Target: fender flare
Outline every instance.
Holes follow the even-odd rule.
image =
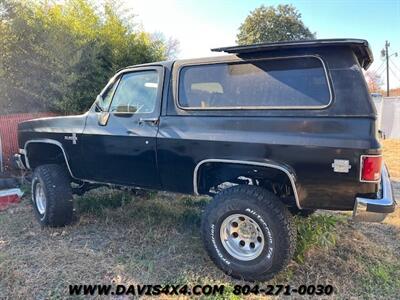
[[[251,165],[264,167],[277,169],[285,173],[288,177],[292,186],[293,192],[295,197],[296,205],[299,209],[302,209],[300,203],[298,194],[296,186],[296,181],[294,173],[289,170],[288,168],[273,162],[268,162],[246,161],[241,160],[219,159],[204,159],[197,163],[196,167],[194,168],[193,179],[193,190],[195,195],[199,195],[198,190],[198,170],[203,164],[212,162],[219,163],[236,164],[247,165]]]
[[[28,144],[37,143],[41,143],[50,144],[58,146],[61,150],[63,154],[65,162],[67,166],[69,172],[72,178],[77,179],[73,174],[71,170],[67,156],[62,144],[59,141],[51,139],[33,139],[25,142],[24,147],[25,160],[27,168],[30,169],[31,169],[29,162],[27,147],[30,145]]]

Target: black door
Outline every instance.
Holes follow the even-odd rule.
[[[82,148],[82,163],[85,167],[85,179],[101,182],[148,187],[160,187],[160,179],[157,172],[156,149],[156,139],[161,100],[163,76],[163,69],[159,67],[147,67],[125,71],[112,79],[88,114],[87,121],[83,135]]]

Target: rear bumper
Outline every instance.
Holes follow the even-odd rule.
[[[353,211],[353,221],[375,222],[379,222],[383,221],[387,214],[392,213],[395,209],[396,203],[393,192],[388,171],[384,165],[382,169],[381,182],[381,187],[379,193],[381,197],[376,199],[357,197],[355,203]]]

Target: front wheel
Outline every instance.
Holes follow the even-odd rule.
[[[209,255],[219,268],[232,277],[252,281],[262,281],[270,279],[285,267],[293,255],[296,244],[296,232],[292,221],[292,217],[288,210],[274,194],[260,187],[243,185],[227,189],[218,194],[205,210],[202,225],[202,234],[205,247]]]
[[[32,181],[32,201],[36,217],[42,226],[48,226],[55,227],[64,226],[71,223],[73,214],[72,191],[70,183],[70,179],[64,167],[59,165],[48,164],[37,167],[34,171]]]

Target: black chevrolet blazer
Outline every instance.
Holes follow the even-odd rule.
[[[394,210],[395,204],[387,171],[383,164],[381,148],[376,132],[376,114],[362,72],[374,61],[366,40],[336,39],[270,43],[214,49],[231,55],[197,59],[168,61],[128,67],[117,73],[100,93],[90,110],[83,115],[37,119],[19,124],[20,153],[16,155],[16,162],[22,168],[33,170],[32,195],[35,212],[42,225],[62,226],[72,222],[72,192],[81,193],[100,184],[147,188],[198,195],[205,194],[215,196],[204,212],[202,231],[205,246],[210,256],[221,269],[231,276],[248,280],[267,280],[281,270],[291,258],[297,242],[291,214],[309,214],[316,209],[352,210],[355,220],[379,221]],[[72,188],[72,182],[80,188]]]

